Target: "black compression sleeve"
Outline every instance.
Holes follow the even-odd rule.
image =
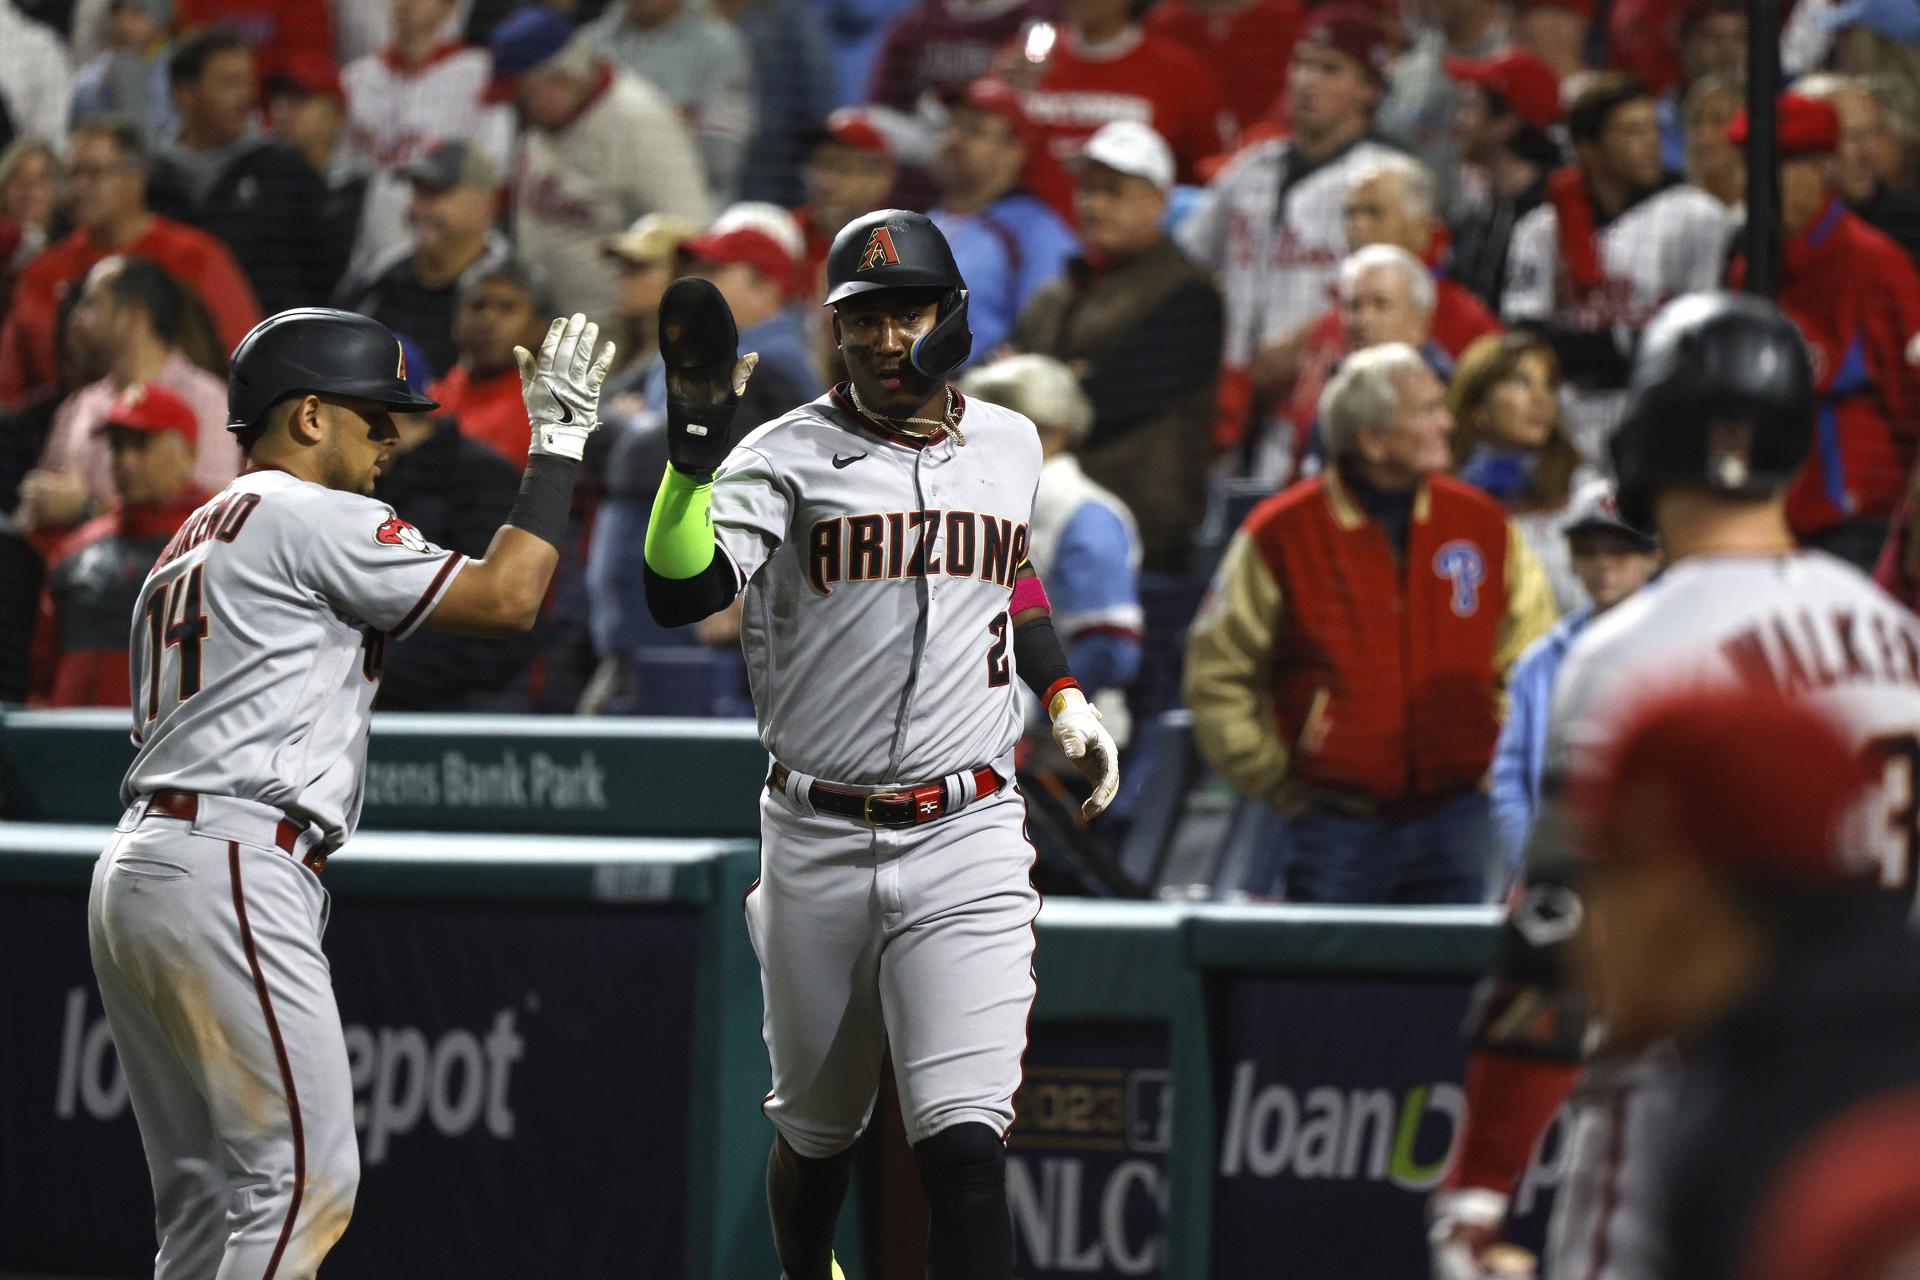
[[[1053,626],[1050,615],[1043,615],[1016,627],[1014,635],[1014,650],[1016,665],[1022,679],[1044,704],[1064,686],[1076,687],[1064,651]]]
[[[579,463],[571,459],[544,454],[533,454],[529,458],[520,490],[506,522],[544,540],[559,549],[564,546],[572,503],[572,491]]]
[[[655,621],[665,627],[683,626],[702,619],[725,608],[738,593],[740,586],[730,560],[717,552],[707,567],[691,578],[675,579],[658,574],[651,566],[645,566],[645,589],[648,608]]]

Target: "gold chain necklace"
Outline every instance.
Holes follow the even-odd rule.
[[[904,424],[915,424],[934,429],[944,429],[952,435],[958,445],[964,445],[968,442],[957,425],[955,410],[955,393],[950,384],[946,388],[946,408],[942,418],[938,420],[919,417],[887,418],[876,414],[866,408],[853,382],[849,379],[848,388],[851,399],[857,411],[877,424],[904,430]],[[906,434],[927,438],[930,432],[906,431]]]

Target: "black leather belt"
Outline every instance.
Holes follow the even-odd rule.
[[[200,798],[198,794],[175,790],[163,790],[152,793],[147,799],[146,812],[191,822],[197,818]],[[275,845],[290,856],[295,854],[299,838],[306,828],[283,817],[275,828]],[[309,850],[302,862],[317,874],[323,870],[328,858],[326,854],[316,848]]]
[[[844,787],[816,780],[808,787],[808,797],[815,811],[882,828],[904,828],[931,822],[960,807],[958,795],[949,804],[948,787],[941,781],[910,788],[873,791]],[[975,787],[975,799],[985,798],[999,789],[1002,781],[991,767],[983,766],[972,771]],[[785,765],[774,763],[768,785],[783,792],[793,774]]]

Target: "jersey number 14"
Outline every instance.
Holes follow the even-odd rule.
[[[147,669],[145,679],[145,718],[149,722],[158,717],[162,664],[165,650],[177,647],[180,651],[177,673],[177,701],[183,702],[199,691],[202,682],[203,646],[209,632],[209,622],[203,607],[203,567],[196,566],[186,575],[155,588],[144,603],[143,616],[147,626]]]

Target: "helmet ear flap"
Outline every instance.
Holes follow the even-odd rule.
[[[909,352],[909,362],[919,373],[932,378],[944,377],[968,358],[972,349],[972,336],[968,323],[969,291],[963,287],[949,289],[942,299],[937,322],[928,333],[915,340]]]

